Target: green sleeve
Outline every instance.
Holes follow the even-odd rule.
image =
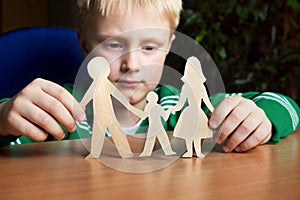
[[[262,93],[254,92],[247,92],[240,95],[244,97],[253,100],[257,106],[264,110],[266,115],[272,124],[272,136],[268,143],[272,144],[279,143],[280,139],[285,137],[292,133],[299,125],[300,111],[299,107],[294,100],[287,96],[278,93],[266,92]]]
[[[18,137],[12,136],[8,136],[4,137],[0,136],[0,147],[6,146],[10,144],[10,143],[15,141]],[[4,99],[0,99],[0,103],[4,102],[5,101],[10,99],[8,98],[2,98]]]
[[[258,92],[248,92],[244,93],[233,93],[229,94],[221,93],[211,97],[212,104],[216,107],[226,96],[230,96],[239,95],[245,98],[253,100],[257,106],[264,110],[266,115],[272,124],[272,136],[268,143],[271,144],[279,143],[280,139],[285,137],[292,133],[299,126],[300,112],[299,107],[294,100],[287,96],[281,94],[269,92],[260,93]]]
[[[253,98],[253,102],[254,101],[258,107],[262,108],[271,122],[273,127],[272,138],[267,142],[273,144],[279,142],[281,138],[283,138],[287,136],[297,129],[299,125],[300,111],[299,107],[294,100],[287,96],[276,93],[266,92],[261,94],[260,94]]]
[[[8,98],[2,98],[4,99],[0,99],[0,103],[1,103],[5,101],[10,99]]]

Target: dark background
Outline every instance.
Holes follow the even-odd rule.
[[[237,0],[226,1],[214,0],[198,1],[200,0],[184,0],[184,7],[178,31],[183,33],[193,38],[203,46],[211,56],[217,65],[222,75],[227,92],[262,91],[269,91],[278,92],[290,96],[299,103],[300,99],[300,53],[299,48],[300,30],[299,32],[300,6],[298,0],[255,0],[251,1]],[[37,26],[62,26],[76,29],[77,23],[76,0],[0,0],[0,33],[4,33],[19,28]],[[174,66],[182,70],[179,66]]]
[[[255,0],[251,1],[237,0],[226,1],[214,0],[207,1],[191,0],[185,0],[180,26],[178,30],[192,37],[204,47],[208,51],[220,70],[227,90],[228,92],[261,91],[268,91],[279,92],[290,96],[294,99],[300,102],[300,50],[299,52],[300,28],[300,5],[298,0]]]

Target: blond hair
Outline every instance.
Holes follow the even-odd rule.
[[[98,12],[104,16],[108,16],[117,10],[118,12],[122,14],[126,12],[134,12],[134,9],[138,7],[146,10],[144,11],[150,11],[150,13],[154,11],[159,11],[159,13],[167,17],[169,21],[171,30],[175,30],[178,26],[180,17],[180,13],[182,9],[182,0],[77,0],[77,4],[79,11],[79,26],[82,27],[86,20],[89,11],[93,10]]]

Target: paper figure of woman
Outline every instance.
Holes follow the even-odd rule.
[[[169,108],[169,112],[177,111],[184,108],[180,116],[172,136],[184,139],[186,143],[187,151],[182,157],[192,157],[193,153],[193,143],[197,156],[198,157],[205,157],[201,152],[201,139],[206,138],[212,138],[212,129],[208,125],[208,119],[205,113],[201,108],[202,100],[211,112],[213,112],[214,108],[209,100],[206,89],[204,83],[206,80],[202,72],[201,64],[199,60],[194,57],[190,57],[187,61],[185,68],[184,75],[182,79],[184,83],[182,87],[181,92],[180,98],[178,104],[174,106]]]

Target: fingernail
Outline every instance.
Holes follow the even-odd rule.
[[[77,128],[76,123],[74,127],[73,127],[69,130],[67,130],[71,133],[75,131],[76,131]]]
[[[218,127],[218,123],[214,120],[210,120],[210,124],[211,128],[217,128]]]
[[[222,143],[222,139],[220,137],[217,141],[217,144],[221,144]]]
[[[65,135],[64,133],[60,139],[61,140],[63,140],[65,136]]]
[[[229,152],[229,148],[227,146],[223,146],[223,151],[225,152]]]
[[[80,121],[84,121],[86,118],[86,117],[85,113],[82,113],[78,115],[78,119],[76,120]]]
[[[240,147],[236,147],[235,150],[236,152],[240,152]]]

